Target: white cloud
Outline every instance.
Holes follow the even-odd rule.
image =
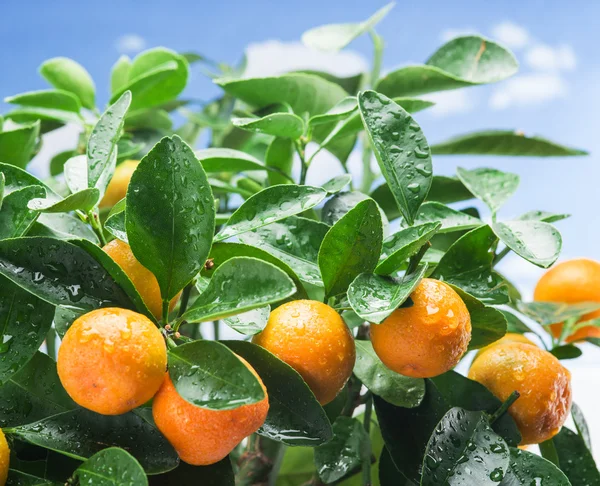
[[[116,44],[115,44],[118,51],[123,54],[133,54],[143,50],[146,46],[146,40],[139,35],[135,34],[125,34],[117,39]]]
[[[557,74],[551,73],[532,73],[518,76],[510,79],[494,90],[489,100],[489,104],[492,109],[498,110],[502,110],[515,105],[538,105],[551,100],[564,97],[568,91],[567,85],[564,79]]]
[[[365,58],[360,54],[350,50],[333,53],[313,50],[305,46],[300,42],[282,42],[275,39],[263,42],[250,44],[246,50],[247,60],[247,68],[244,74],[245,77],[254,77],[275,75],[290,71],[306,69],[326,71],[337,76],[350,76],[368,70],[368,64]]]
[[[475,106],[474,94],[473,91],[463,90],[454,90],[450,91],[439,92],[421,97],[423,98],[436,103],[433,107],[428,109],[428,112],[437,117],[443,117],[471,112]]]
[[[544,44],[536,44],[526,51],[525,59],[526,63],[532,68],[538,70],[558,71],[559,70],[573,70],[577,63],[576,56],[573,49],[570,45],[564,44],[554,47]]]
[[[49,177],[49,163],[52,157],[61,152],[74,149],[77,145],[81,127],[75,124],[67,124],[67,125],[43,135],[43,142],[41,150],[28,165],[27,169],[38,177],[43,178]]]
[[[501,43],[512,49],[520,49],[524,47],[529,43],[530,39],[528,31],[523,27],[509,21],[505,21],[498,24],[492,28],[492,37]]]
[[[447,29],[443,30],[440,34],[440,38],[443,42],[447,42],[457,37],[468,35],[478,34],[477,29],[468,27],[470,28],[459,28],[453,29],[455,28]]]

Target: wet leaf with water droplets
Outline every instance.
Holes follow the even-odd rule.
[[[231,172],[235,173],[247,171],[267,170],[266,166],[253,156],[244,152],[227,148],[208,148],[195,151],[195,155],[201,163],[206,172]]]
[[[562,245],[562,239],[560,234],[556,228],[550,224],[540,221],[522,221],[517,220],[493,223],[492,228],[502,242],[521,257],[538,266],[543,268],[547,268],[553,264],[558,258]]]
[[[397,278],[388,277],[367,273],[360,274],[350,285],[348,289],[348,300],[353,310],[362,318],[371,323],[380,324],[406,301],[424,276],[427,270],[427,265],[422,265],[412,274]]]
[[[469,350],[481,348],[499,339],[506,334],[507,322],[502,312],[494,307],[488,306],[461,288],[449,283],[449,284],[459,295],[465,304],[469,312],[471,320],[472,332],[471,339],[469,343]]]
[[[49,417],[39,421],[16,427],[13,433],[21,440],[81,460],[85,460],[101,450],[114,446],[123,448],[139,461],[147,474],[157,474],[171,470],[177,466],[179,459],[174,449],[156,428],[134,412],[116,416],[100,415],[84,409],[77,409]]]
[[[505,475],[509,466],[509,449],[505,441],[491,429],[486,414],[482,412],[474,412],[455,407],[448,411],[435,428],[429,440],[424,458],[421,486],[437,486],[441,485],[468,486],[476,484],[480,486],[493,486],[498,485]]]
[[[356,340],[356,350],[357,356],[354,368],[354,373],[371,392],[379,396],[389,403],[395,406],[409,408],[417,407],[422,401],[425,394],[425,383],[423,379],[407,377],[397,373],[391,370],[384,365],[374,351],[371,342],[367,341]]]
[[[352,176],[349,174],[342,174],[331,179],[322,185],[322,188],[326,190],[329,196],[330,195],[336,194],[346,187],[352,180]]]
[[[216,341],[199,340],[176,347],[168,352],[169,375],[179,395],[191,404],[212,410],[228,410],[259,402],[264,398],[265,394],[257,378],[236,355],[224,345]]]
[[[586,151],[561,145],[538,136],[528,136],[519,131],[511,130],[488,130],[460,135],[431,146],[432,153],[436,155],[483,155],[516,156],[548,157],[553,156],[575,156],[588,155]]]
[[[292,184],[293,180],[291,177],[295,154],[294,143],[291,139],[281,138],[275,138],[268,146],[265,156],[265,164],[268,168],[275,169],[269,171],[267,175],[268,181],[270,186],[281,184]]]
[[[175,135],[162,139],[141,161],[133,174],[128,188],[126,200],[126,228],[130,246],[136,258],[157,277],[163,299],[170,300],[182,290],[202,268],[210,250],[215,224],[215,209],[213,195],[204,170],[190,147]]]
[[[488,206],[494,214],[516,190],[519,183],[519,175],[507,172],[503,172],[496,169],[486,168],[479,168],[471,170],[467,170],[459,167],[457,170],[458,177],[469,191]]]
[[[571,410],[571,415],[573,419],[577,432],[584,442],[589,451],[592,452],[592,446],[591,437],[588,425],[586,420],[580,407],[576,403],[572,403]]]
[[[600,303],[592,302],[586,302],[574,304],[547,302],[519,302],[518,307],[519,311],[540,324],[545,326],[571,319],[577,318],[600,309]]]
[[[95,86],[93,80],[85,68],[73,60],[65,57],[55,57],[44,62],[39,69],[41,75],[52,85],[56,88],[73,94],[78,97],[84,107],[91,110],[95,108]]]
[[[370,196],[358,191],[351,191],[349,192],[340,192],[334,195],[326,201],[321,212],[321,221],[328,225],[332,226],[359,203],[362,201],[369,200]],[[380,209],[380,213],[384,229],[384,233],[388,226],[388,222],[384,212]]]
[[[335,421],[333,425],[333,436],[331,440],[315,448],[314,453],[315,466],[322,481],[327,484],[332,483],[342,478],[351,471],[359,467],[364,458],[365,452],[370,452],[369,442],[369,438],[361,422],[355,418],[340,416]]]
[[[39,186],[28,186],[11,192],[3,199],[0,211],[0,240],[8,238],[13,238],[25,235],[37,219],[39,213],[34,209],[28,207],[29,202],[35,198],[44,197],[46,193],[43,187]]]
[[[510,462],[509,469],[499,486],[571,486],[571,483],[560,469],[547,460],[528,451],[510,447]]]
[[[232,215],[227,224],[215,237],[214,241],[221,241],[236,235],[259,228],[305,211],[319,204],[326,197],[326,191],[317,187],[293,185],[274,185],[255,194],[246,200]]]
[[[99,486],[148,486],[148,480],[142,467],[136,459],[123,449],[112,447],[103,450],[95,454],[90,458],[75,471],[74,475],[82,485]]]
[[[128,239],[126,229],[126,214],[125,209],[126,203],[125,198],[116,204],[111,210],[107,218],[104,223],[104,228],[116,238],[127,243],[128,243]]]
[[[61,201],[55,201],[54,198],[50,198],[40,197],[30,200],[27,207],[32,210],[47,213],[60,213],[69,212],[77,210],[81,210],[87,212],[94,208],[98,203],[100,199],[100,191],[96,188],[88,188],[76,193],[69,195]]]
[[[416,215],[415,224],[423,224],[427,222],[440,222],[441,226],[437,233],[443,233],[466,230],[478,227],[484,224],[481,220],[464,212],[455,210],[443,204],[434,201],[424,203]],[[407,226],[406,223],[403,222],[403,226]]]
[[[419,208],[428,194],[432,181],[432,170],[431,155],[427,141],[420,127],[402,107],[385,96],[373,91],[366,91],[359,94],[359,109],[364,125],[382,172],[398,205],[400,212],[409,225],[413,225]]]
[[[518,64],[515,58],[507,49],[496,43],[477,35],[456,37],[440,47],[429,59],[425,65],[417,65],[407,66],[391,72],[381,79],[376,86],[377,90],[391,97],[398,96],[411,96],[433,92],[455,89],[500,81],[511,76],[517,72]]]
[[[551,223],[565,219],[569,218],[572,215],[561,213],[553,213],[545,211],[537,210],[532,210],[522,215],[517,218],[518,220],[529,221],[529,220],[542,221],[547,223]]]
[[[320,287],[323,285],[317,261],[319,249],[329,227],[321,222],[299,217],[292,216],[283,220],[240,235],[240,240],[244,243],[258,247],[289,265],[301,280]]]
[[[223,319],[223,323],[242,334],[251,336],[260,332],[265,328],[270,314],[270,305],[262,307],[229,317]]]
[[[300,375],[290,366],[265,349],[250,342],[240,341],[225,341],[224,344],[248,361],[260,376],[267,390],[269,401],[269,411],[265,422],[258,431],[259,434],[290,446],[306,446],[313,447],[328,441],[332,436],[331,425],[324,410]]]
[[[0,132],[0,161],[21,168],[25,168],[28,164],[33,156],[38,140],[40,133],[40,122],[39,120],[32,123]]]
[[[573,486],[578,485],[596,486],[600,485],[600,472],[595,462],[592,454],[586,446],[584,439],[566,427],[563,426],[559,434],[553,437],[552,441],[557,451],[560,468],[567,477]]]
[[[103,113],[91,132],[87,146],[87,182],[89,188],[97,188],[102,196],[115,170],[117,158],[117,144],[123,128],[125,114],[129,108],[132,99],[131,92],[126,91],[120,98]]]
[[[354,279],[360,274],[373,271],[377,263],[381,249],[383,237],[382,221],[377,204],[371,198],[359,203],[331,227],[325,236],[321,245],[318,256],[318,262],[325,289],[326,296],[330,297],[345,292]]]
[[[470,231],[455,241],[441,259],[431,276],[435,278],[460,287],[486,304],[504,304],[509,301],[507,288],[501,276],[492,269],[494,254],[493,249],[498,239],[489,226],[485,225]]]
[[[281,301],[294,294],[296,290],[293,282],[286,273],[272,264],[255,258],[245,257],[233,257],[222,263],[212,275],[207,288],[195,301],[181,318],[188,322],[203,322],[228,317]]]
[[[282,113],[273,113],[260,118],[256,117],[232,118],[232,124],[238,128],[256,133],[264,134],[282,138],[288,138],[294,140],[298,139],[303,135],[305,128],[303,119],[292,113],[280,112]]]

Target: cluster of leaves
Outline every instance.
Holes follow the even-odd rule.
[[[457,171],[456,177],[433,176],[432,155],[459,154],[534,156],[581,155],[581,151],[514,131],[491,130],[468,134],[430,146],[412,114],[433,105],[416,95],[500,81],[517,72],[516,60],[504,47],[478,36],[460,37],[445,44],[423,65],[407,66],[379,77],[383,44],[373,27],[387,12],[388,6],[363,23],[322,26],[305,33],[303,41],[318,49],[339,49],[368,31],[375,47],[373,72],[342,80],[324,72],[297,72],[262,78],[243,78],[243,68],[221,65],[194,54],[179,54],[163,48],[147,50],[132,60],[122,56],[112,69],[110,106],[101,116],[95,105],[95,84],[82,66],[62,57],[45,62],[39,71],[54,88],[7,98],[18,107],[4,116],[10,123],[0,135],[0,320],[3,324],[0,346],[0,424],[12,444],[11,484],[56,484],[70,479],[85,484],[235,484],[248,484],[279,469],[277,484],[321,483],[352,484],[523,484],[572,485],[600,483],[585,422],[578,408],[572,409],[578,433],[566,429],[541,447],[544,458],[516,448],[521,436],[503,405],[484,387],[452,371],[428,380],[408,378],[387,369],[372,350],[365,323],[379,324],[398,307],[410,304],[410,293],[425,275],[445,281],[461,295],[470,312],[473,329],[470,350],[486,346],[509,332],[535,332],[525,323],[531,318],[542,326],[567,321],[561,340],[542,335],[541,342],[560,359],[577,357],[581,349],[561,342],[580,316],[600,306],[523,303],[513,284],[493,268],[510,251],[543,268],[558,258],[562,239],[552,223],[568,216],[532,210],[513,220],[498,219],[497,212],[518,187],[518,175],[489,168]],[[244,444],[218,464],[198,468],[179,463],[177,454],[155,427],[147,406],[118,417],[101,416],[77,407],[62,388],[55,369],[55,341],[79,315],[104,306],[129,308],[146,315],[162,328],[169,345],[169,372],[178,391],[189,403],[218,411],[258,402],[264,395],[259,382],[233,354],[243,356],[260,375],[269,393],[270,411],[257,439],[261,454],[244,454]],[[248,337],[264,329],[271,307],[302,297],[325,301],[337,309],[356,336],[357,360],[351,380],[335,401],[323,408],[298,373],[269,352],[245,340],[218,341],[219,322]],[[155,319],[124,272],[98,246],[115,237],[129,243],[136,258],[157,277],[163,300],[163,318]],[[43,181],[24,170],[41,145],[41,135],[66,123],[79,123],[83,129],[78,146],[51,159],[49,180]],[[202,63],[223,89],[223,96],[195,110],[193,101],[177,99],[187,83],[189,63]],[[133,156],[142,159],[131,180],[126,197],[107,213],[97,207],[118,163]],[[306,174],[323,149],[336,156],[345,172],[319,187],[306,185]],[[360,191],[345,164],[360,137],[365,163]],[[485,223],[475,208],[456,208],[476,197],[491,211],[491,223]],[[201,340],[200,323],[215,321],[215,340]],[[191,148],[202,131],[209,133],[210,147],[195,151]],[[372,154],[380,166],[383,183],[373,189]],[[178,108],[187,121],[175,129],[171,113]],[[168,302],[183,289],[180,305],[170,315]],[[365,404],[365,414],[357,417],[354,409]],[[48,355],[38,351],[46,338]]]

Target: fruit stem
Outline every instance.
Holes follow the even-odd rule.
[[[105,246],[107,243],[98,215],[96,211],[88,211],[87,218],[88,222],[93,230],[96,234],[100,241],[102,246]]]
[[[300,185],[304,185],[306,181],[307,171],[309,166],[306,160],[306,155],[305,150],[306,146],[301,140],[296,140],[295,145],[296,151],[300,159],[301,163],[301,170],[299,182]]]
[[[492,266],[496,266],[511,250],[508,246],[501,250],[499,253],[498,252],[494,258]]]
[[[371,457],[370,428],[373,400],[372,395],[369,395],[365,404],[365,410],[363,418],[363,424],[367,437],[366,441],[361,451],[362,457],[362,480],[363,486],[371,486]]]
[[[517,391],[513,391],[513,392],[501,406],[490,416],[489,421],[491,425],[506,412],[509,408],[520,396],[520,395]]]

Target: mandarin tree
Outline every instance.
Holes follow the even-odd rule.
[[[458,169],[453,177],[434,175],[433,164],[448,155],[531,156],[579,156],[586,152],[514,130],[481,130],[430,145],[419,124],[419,112],[434,105],[422,95],[503,81],[517,72],[517,61],[505,47],[475,34],[447,41],[426,61],[380,74],[384,44],[376,30],[391,4],[363,22],[319,26],[304,33],[302,41],[312,49],[341,50],[357,37],[369,34],[375,48],[370,71],[346,79],[316,70],[253,78],[244,75],[244,67],[212,62],[202,55],[157,47],[114,63],[107,107],[98,105],[94,81],[81,64],[65,57],[50,58],[39,69],[49,88],[5,98],[15,108],[0,116],[0,484],[175,485],[518,485],[600,485],[600,475],[592,457],[590,435],[581,410],[572,402],[571,375],[560,361],[579,357],[583,340],[599,346],[600,263],[584,260],[559,264],[540,280],[533,302],[524,302],[509,278],[494,269],[509,252],[544,269],[554,266],[563,240],[553,224],[568,216],[531,208],[508,220],[499,211],[518,188],[519,176],[492,168]],[[79,143],[49,160],[46,175],[28,170],[47,134],[66,124],[80,126]],[[192,64],[200,65],[222,92],[215,100],[203,101],[182,97]],[[339,161],[338,175],[319,185],[307,185],[307,174],[330,171],[331,156]],[[352,173],[347,165],[351,152],[362,150],[363,173]],[[541,456],[518,447],[538,443]],[[466,369],[476,353],[468,378],[452,368]],[[562,426],[571,413],[577,430]]]

